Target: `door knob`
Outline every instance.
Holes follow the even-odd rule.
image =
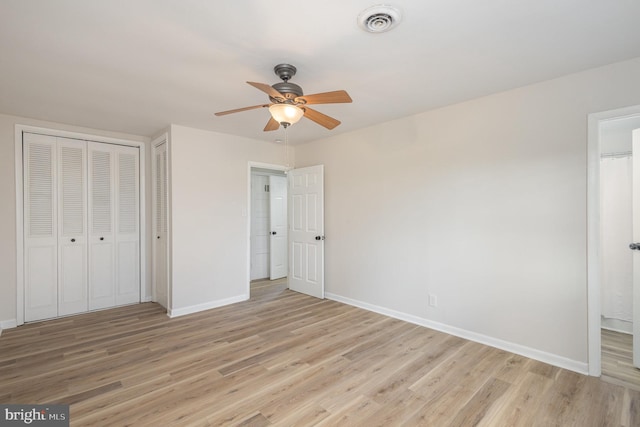
[[[157,239],[160,239],[160,236],[157,236]]]
[[[315,236],[315,240],[319,241],[321,240],[325,240],[325,237],[323,236]]]
[[[271,233],[272,235],[276,235],[278,233],[276,231],[272,231]]]
[[[71,242],[75,242],[76,240],[77,239],[73,238],[72,237]]]
[[[630,249],[633,250],[640,250],[640,243],[631,243],[629,246]]]
[[[104,239],[104,237],[100,237],[100,239],[98,240],[103,241]]]

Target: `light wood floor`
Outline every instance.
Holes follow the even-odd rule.
[[[632,335],[602,329],[602,378],[606,381],[626,385],[640,391],[640,370],[634,367],[632,361]]]
[[[537,362],[530,359],[332,301],[315,299],[287,290],[283,284],[271,286],[257,283],[249,301],[170,320],[159,306],[149,303],[29,325],[4,331],[0,339],[0,403],[70,403],[72,426],[171,426],[238,425],[325,426],[348,425],[377,426],[471,426],[640,426],[640,392]]]

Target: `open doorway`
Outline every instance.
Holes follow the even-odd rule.
[[[638,231],[633,223],[634,198],[638,200],[638,195],[633,193],[633,157],[640,155],[633,147],[633,130],[640,128],[640,106],[594,114],[589,116],[589,169],[588,192],[589,201],[588,212],[588,298],[589,320],[589,374],[614,382],[623,382],[640,387],[640,371],[634,367],[633,345],[640,337],[637,318],[640,310],[639,274],[638,264],[634,258],[638,256],[629,247]]]
[[[265,165],[250,166],[250,178],[249,253],[249,295],[253,296],[268,290],[272,287],[287,289],[288,259],[288,234],[287,177],[284,168]]]

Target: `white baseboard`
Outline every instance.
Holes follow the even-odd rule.
[[[144,303],[149,302],[153,302],[152,297],[151,295],[147,296],[146,296],[142,298],[141,297],[141,302]]]
[[[601,317],[601,328],[610,330],[627,334],[633,334],[633,323],[626,321],[613,318],[609,318]]]
[[[408,322],[476,342],[523,356],[582,374],[588,375],[588,364],[563,357],[518,344],[448,325],[405,313],[374,305],[338,295],[330,293],[325,293],[326,298]]]
[[[167,313],[170,318],[173,318],[203,311],[239,302],[245,301],[249,299],[249,295],[241,295],[229,298],[222,300],[217,300],[195,305],[181,308],[171,309],[167,309]]]
[[[2,330],[7,329],[16,328],[17,326],[17,320],[15,319],[10,319],[6,320],[0,321],[0,336],[2,332]]]

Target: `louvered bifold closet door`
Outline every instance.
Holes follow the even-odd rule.
[[[153,225],[154,234],[153,257],[153,278],[155,301],[167,309],[168,305],[167,240],[168,235],[167,204],[168,197],[167,168],[167,142],[158,145],[155,149],[155,156],[153,164],[153,178],[154,182],[153,191],[153,202],[154,206]]]
[[[116,305],[115,244],[115,191],[114,187],[115,167],[115,151],[113,145],[89,142],[88,149],[89,213],[88,217],[89,277],[88,286],[90,310],[112,307]]]
[[[120,305],[138,302],[140,301],[140,274],[139,267],[140,263],[139,196],[139,149],[134,147],[117,147],[115,151],[116,168],[116,205],[115,209],[116,267],[116,305]]]
[[[86,223],[87,207],[86,142],[73,139],[57,138],[58,162],[58,310],[58,316],[68,315],[88,311],[87,294],[87,227]]]
[[[33,321],[58,316],[58,288],[57,283],[58,273],[57,250],[56,174],[57,154],[55,137],[25,133],[23,139],[24,250],[24,309],[25,321]]]
[[[89,309],[98,309],[133,303],[140,301],[140,219],[139,194],[139,148],[89,142]]]

